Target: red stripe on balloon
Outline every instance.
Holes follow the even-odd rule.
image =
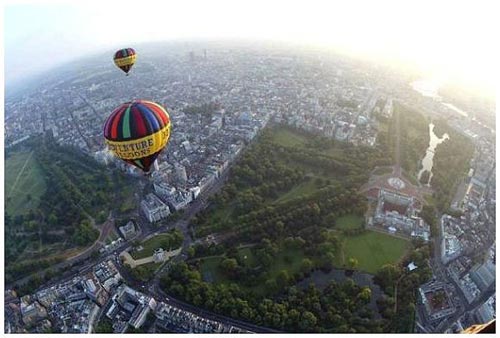
[[[136,106],[137,105],[132,105],[132,110],[133,116],[132,123],[134,123],[137,133],[136,137],[140,138],[146,136],[147,132],[147,129],[144,120],[144,118],[139,110]]]
[[[118,125],[121,119],[124,110],[126,105],[122,105],[120,108],[120,109],[119,113],[117,113],[113,120],[111,127],[111,138],[116,139],[118,136]]]

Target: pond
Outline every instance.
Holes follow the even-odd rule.
[[[308,277],[298,283],[296,286],[303,289],[308,287],[312,281],[318,289],[322,290],[328,286],[332,280],[338,283],[342,283],[346,281],[347,278],[351,278],[358,286],[367,286],[371,289],[372,295],[371,300],[369,305],[374,314],[374,318],[380,318],[377,307],[376,300],[381,297],[383,293],[379,286],[373,282],[373,275],[366,273],[356,271],[355,270],[351,276],[346,276],[345,270],[337,269],[332,269],[330,272],[326,273],[320,270],[316,270]]]
[[[449,139],[449,135],[445,133],[441,138],[437,137],[434,131],[434,124],[430,122],[429,127],[429,133],[430,137],[429,146],[426,151],[425,155],[422,161],[422,168],[417,175],[417,179],[420,181],[422,175],[425,171],[429,171],[429,177],[425,185],[429,185],[432,178],[432,174],[433,160],[435,152],[436,147],[444,141]]]

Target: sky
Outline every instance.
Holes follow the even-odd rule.
[[[4,5],[4,55],[6,83],[25,78],[65,62],[108,50],[131,46],[137,43],[197,38],[230,38],[271,39],[318,45],[374,59],[416,66],[430,76],[437,80],[457,79],[476,86],[493,86],[497,78],[498,42],[494,32],[498,32],[495,1],[485,1],[367,0],[332,1],[310,0],[247,0],[243,1],[225,0],[168,0],[164,1],[150,0],[121,1],[99,0],[38,1],[28,0],[5,0]]]

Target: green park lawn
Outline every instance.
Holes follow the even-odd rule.
[[[43,176],[43,172],[36,160],[33,152],[18,152],[10,155],[5,161],[5,188],[4,193],[7,213],[12,216],[19,215],[37,207],[40,199],[46,189],[46,184]]]
[[[314,181],[314,179],[311,179],[304,181],[296,185],[291,189],[287,192],[281,195],[275,202],[277,203],[286,202],[295,198],[304,196],[312,193],[316,191],[318,188]]]
[[[302,261],[305,256],[301,249],[284,249],[278,253],[274,259],[273,263],[269,269],[267,279],[276,278],[280,271],[287,270],[290,275],[300,271]]]
[[[248,266],[252,268],[256,266],[257,264],[256,258],[252,252],[250,247],[245,247],[238,250],[238,253],[241,259],[245,264],[247,266]]]
[[[144,248],[140,251],[135,251],[131,252],[131,255],[135,260],[147,257],[153,255],[154,251],[159,248],[163,248],[165,251],[177,249],[179,247],[171,247],[172,238],[173,236],[169,234],[160,234],[145,241],[140,244]]]
[[[295,147],[304,146],[307,142],[307,138],[285,128],[274,128],[273,131],[273,140],[276,144],[288,147]]]
[[[202,257],[200,266],[202,277],[205,281],[212,283],[219,283],[223,282],[227,280],[220,270],[219,267],[220,262],[223,260],[223,256],[213,256],[209,257],[203,258]]]
[[[135,269],[131,269],[132,274],[135,278],[144,282],[148,281],[155,276],[154,275],[154,274],[156,270],[160,267],[162,263],[156,263],[153,262],[145,264],[136,267]]]
[[[386,175],[392,173],[393,169],[392,167],[377,167],[373,172],[374,175]]]
[[[335,228],[340,230],[344,230],[360,228],[362,226],[364,219],[363,217],[359,215],[350,214],[338,218],[336,221],[336,225]]]
[[[347,263],[348,259],[352,257],[357,259],[359,264],[358,269],[369,273],[374,274],[385,264],[395,263],[400,260],[409,248],[410,244],[408,241],[373,231],[368,231],[362,234],[353,236],[348,236],[344,237],[343,248],[343,253],[344,263]]]

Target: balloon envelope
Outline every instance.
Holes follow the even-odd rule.
[[[107,119],[104,126],[104,133],[105,141],[111,151],[119,158],[141,169],[147,173],[154,161],[167,144],[170,136],[171,125],[168,112],[160,105],[151,101],[141,100],[134,101],[125,103],[116,108]]]
[[[116,52],[114,56],[114,61],[115,65],[128,74],[128,73],[135,62],[136,60],[136,53],[134,49],[130,48],[124,48],[126,49],[121,49]]]

